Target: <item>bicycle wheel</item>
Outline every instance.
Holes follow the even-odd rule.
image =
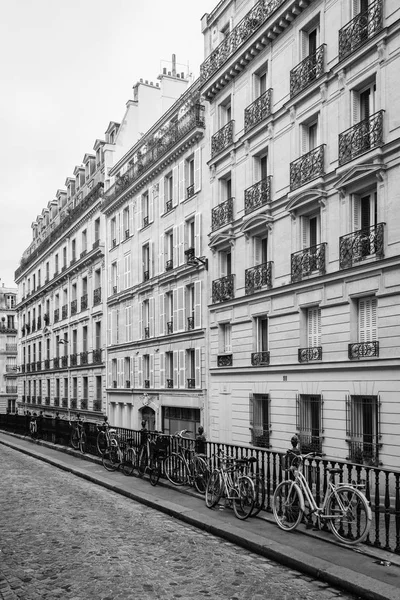
[[[206,506],[210,508],[214,507],[219,501],[222,495],[222,491],[223,485],[221,474],[219,470],[213,470],[208,480],[205,496]]]
[[[243,476],[238,479],[237,486],[235,489],[236,494],[233,500],[233,507],[236,517],[242,520],[248,518],[251,514],[254,506],[255,498],[255,493],[253,481],[247,476]]]
[[[265,482],[264,478],[260,475],[256,475],[253,480],[255,492],[255,500],[251,516],[257,516],[263,508],[265,503],[266,493]]]
[[[161,473],[161,464],[160,459],[157,458],[153,459],[152,464],[150,471],[150,477],[149,475],[151,486],[156,486],[159,480]]]
[[[98,434],[96,444],[98,453],[102,455],[104,454],[107,448],[107,437],[105,432],[101,430]]]
[[[205,494],[208,480],[210,474],[208,464],[203,458],[196,456],[193,460],[193,470],[194,484],[195,488],[199,493],[203,495]]]
[[[301,500],[299,487],[291,481],[282,481],[277,487],[274,493],[273,500],[273,513],[278,526],[285,531],[290,531],[295,529],[301,521],[303,514],[301,507]]]
[[[70,442],[72,447],[75,449],[79,449],[79,437],[78,433],[76,429],[74,429],[71,434]]]
[[[118,468],[119,464],[118,455],[118,451],[116,446],[109,446],[104,453],[102,457],[102,463],[105,469],[109,471],[114,471]]]
[[[139,454],[138,465],[138,473],[139,477],[143,477],[145,473],[148,461],[148,455],[146,447],[142,447]]]
[[[169,481],[173,484],[177,486],[184,485],[187,481],[187,472],[185,463],[181,456],[175,453],[171,453],[165,460],[164,463],[164,467],[165,473]]]
[[[129,476],[133,475],[135,467],[136,467],[136,462],[137,458],[135,450],[132,448],[128,448],[124,454],[122,466],[122,471],[125,475]]]
[[[80,435],[79,444],[80,450],[83,455],[86,451],[86,449],[87,437],[85,431],[82,430]]]
[[[358,489],[346,486],[337,488],[328,498],[325,513],[327,515],[333,515],[329,520],[331,529],[336,538],[340,541],[348,545],[353,545],[362,542],[367,536],[370,528],[372,516],[370,507],[364,495]]]

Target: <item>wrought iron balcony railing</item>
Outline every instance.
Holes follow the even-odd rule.
[[[193,330],[194,328],[194,316],[189,316],[191,317],[187,317],[187,330]]]
[[[361,342],[348,344],[348,359],[356,359],[374,357],[379,357],[379,341],[370,341],[368,342]]]
[[[61,364],[63,368],[69,367],[68,366],[68,356],[62,356],[61,359]]]
[[[307,453],[316,452],[321,454],[322,450],[322,444],[323,438],[318,435],[311,435],[311,433],[307,433],[302,430],[299,434],[300,447],[303,454]]]
[[[30,367],[31,365],[31,372],[35,372],[36,370],[36,361],[32,361]]]
[[[325,174],[324,167],[324,152],[325,144],[323,144],[290,163],[290,190],[292,191],[313,180]]]
[[[101,303],[101,287],[97,288],[93,291],[93,305],[97,305]]]
[[[59,321],[59,310],[58,308],[54,310],[54,321],[55,323]]]
[[[186,190],[186,197],[187,199],[193,196],[194,194],[194,184],[188,186]]]
[[[321,275],[325,273],[325,265],[326,243],[323,243],[318,245],[302,250],[291,255],[291,279],[292,283],[300,281],[305,277],[308,277],[314,275]]]
[[[173,269],[173,259],[170,259],[166,261],[165,270],[168,271]]]
[[[73,353],[71,354],[70,355],[70,366],[77,366],[77,360],[78,356],[77,353]]]
[[[150,338],[150,327],[148,326],[146,327],[144,327],[144,338],[146,339]]]
[[[54,397],[54,405],[55,407],[59,407],[60,405],[60,398],[58,397]]]
[[[68,408],[68,399],[67,397],[63,397],[61,400],[61,406],[64,408]]]
[[[212,136],[211,141],[211,158],[212,158],[225,149],[231,144],[233,143],[234,131],[234,120],[231,120]]]
[[[71,398],[70,401],[70,408],[72,409],[76,409],[77,407],[77,398]]]
[[[45,359],[44,362],[44,369],[46,370],[50,369],[50,359]]]
[[[45,397],[45,404],[46,406],[50,406],[50,397],[46,396],[48,397]]]
[[[145,379],[144,382],[144,388],[150,388],[150,381],[149,379]]]
[[[376,436],[370,435],[371,442],[363,441],[347,440],[349,447],[349,456],[346,458],[353,463],[360,464],[366,464],[370,466],[379,466],[379,451],[381,447],[380,443],[373,440],[376,440]]]
[[[220,367],[225,367],[232,366],[233,364],[233,355],[231,354],[225,354],[221,355],[217,355],[217,366]]]
[[[87,365],[88,363],[88,351],[84,351],[80,352],[80,365]]]
[[[143,281],[148,281],[150,277],[149,276],[149,270],[145,270],[144,272],[143,270]]]
[[[383,115],[385,111],[382,110],[361,121],[352,127],[339,134],[339,166],[343,165],[351,161],[357,157],[373,149],[383,145]]]
[[[215,303],[233,299],[234,297],[234,274],[212,281],[212,302]]]
[[[42,398],[43,397],[39,396],[37,398],[37,404],[40,405],[42,404]]]
[[[234,198],[229,198],[214,208],[212,210],[212,230],[213,232],[217,230],[225,225],[233,222],[233,204]]]
[[[195,378],[188,378],[187,381],[187,388],[190,389],[194,389],[195,387]]]
[[[36,369],[37,371],[41,371],[41,360],[40,360],[36,362]]]
[[[265,448],[269,448],[271,444],[270,443],[270,433],[271,433],[269,429],[265,429],[261,426],[253,426],[251,433],[252,438],[251,443],[255,446]]]
[[[173,321],[171,318],[171,320],[167,322],[167,334],[172,334],[173,332]]]
[[[259,351],[261,352],[256,352],[251,354],[251,365],[254,366],[268,366],[270,363],[270,352],[268,351]]]
[[[9,394],[17,394],[18,388],[17,386],[6,386],[6,393]]]
[[[342,60],[351,54],[379,32],[383,26],[383,0],[377,0],[369,4],[368,9],[356,15],[352,20],[339,30],[339,60]]]
[[[100,399],[93,401],[93,410],[96,411],[101,411],[102,409],[102,401]]]
[[[80,404],[81,411],[82,410],[87,410],[88,408],[88,399],[86,398],[82,398]]]
[[[77,299],[73,300],[72,299],[70,308],[71,316],[77,314]]]
[[[322,346],[313,346],[315,347],[299,348],[298,351],[298,363],[307,363],[313,361],[318,361],[322,360]]]
[[[248,295],[255,293],[255,291],[262,289],[263,287],[267,287],[268,289],[272,287],[272,262],[267,262],[262,264],[246,269],[245,274],[245,294]]]
[[[100,348],[98,348],[93,350],[93,363],[96,364],[100,364],[102,361],[102,349]]]
[[[143,228],[148,226],[149,224],[149,216],[145,216],[144,215],[143,220],[142,226]]]
[[[59,357],[55,357],[53,360],[53,367],[54,369],[58,369],[60,365],[60,359]]]
[[[173,383],[173,379],[167,378],[166,381],[166,387],[170,389],[172,389],[174,387]]]
[[[267,91],[262,94],[251,104],[245,109],[244,116],[244,131],[245,133],[271,115],[271,109],[272,89],[268,89]]]
[[[245,16],[208,57],[202,64],[200,68],[200,79],[203,84],[219,70],[219,69],[240,47],[272,14],[285,0],[259,0]]]
[[[37,328],[38,330],[41,329],[41,316],[38,316],[37,321]]]
[[[326,45],[322,44],[316,51],[316,52],[308,56],[295,67],[290,73],[290,98],[301,92],[321,76],[324,74],[324,63],[325,49]]]
[[[369,228],[356,231],[340,237],[339,242],[339,264],[341,269],[349,268],[367,258],[374,256],[379,259],[384,258],[384,223],[380,223]]]
[[[268,176],[253,185],[245,190],[244,195],[244,205],[245,215],[255,210],[261,206],[265,205],[270,203],[271,195],[271,176]]]
[[[88,305],[88,294],[86,293],[81,296],[81,311],[87,309]]]
[[[31,396],[31,402],[32,404],[36,404],[36,396]]]
[[[6,344],[6,352],[9,353],[13,353],[11,354],[17,353],[17,344]]]
[[[131,230],[127,229],[125,231],[125,239],[128,239],[130,236],[130,231]]]

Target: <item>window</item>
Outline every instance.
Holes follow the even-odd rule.
[[[312,307],[307,310],[307,344],[309,348],[315,347],[319,347],[321,344],[321,309],[317,307]]]
[[[73,377],[72,380],[72,398],[77,399],[78,397],[78,379],[77,377]]]
[[[255,266],[264,264],[268,262],[268,240],[267,236],[263,237],[259,236],[253,236],[253,265]]]
[[[110,222],[110,227],[111,243],[111,247],[115,247],[117,244],[117,230],[116,217],[113,217]]]
[[[173,333],[174,329],[173,318],[174,310],[173,293],[172,291],[165,294],[165,307],[166,329],[166,335]],[[175,328],[177,325],[175,323]]]
[[[229,250],[219,251],[219,260],[220,276],[223,277],[227,277],[231,275],[232,273],[232,256],[230,251]]]
[[[144,300],[142,303],[142,312],[143,334],[141,338],[146,339],[150,337],[150,305],[149,300]]]
[[[131,361],[130,357],[125,357],[124,362],[124,373],[125,387],[128,388],[133,387],[133,383],[131,380]]]
[[[303,155],[313,150],[318,147],[319,143],[318,136],[318,118],[308,122],[301,125],[301,133],[302,137],[301,144],[302,142],[301,154]]]
[[[82,253],[86,253],[87,251],[87,230],[83,230],[85,231],[82,231]]]
[[[300,442],[300,449],[302,453],[315,452],[322,453],[322,397],[319,395],[302,395],[297,398],[297,412],[296,419]]]
[[[50,266],[49,262],[46,262],[46,283],[49,280],[50,276]]]
[[[83,397],[83,399],[88,399],[88,377],[84,376],[82,379]]]
[[[54,257],[55,263],[55,268],[54,266],[55,273],[54,273],[55,275],[58,274],[59,268],[59,258],[58,254],[55,254],[55,259]],[[30,292],[29,279],[28,281],[28,293]]]
[[[221,352],[224,353],[231,353],[232,351],[232,330],[231,325],[230,323],[226,323],[221,325],[220,334],[221,332]]]
[[[378,396],[368,396],[356,395],[346,399],[347,441],[349,445],[349,460],[356,463],[378,466],[379,462],[380,436],[380,402]]]
[[[220,110],[219,116],[220,120],[220,126],[221,128],[232,120],[232,111],[231,96],[229,96],[225,101],[221,103],[219,108]]]
[[[97,242],[100,238],[100,218],[97,218],[94,222],[94,241]]]
[[[257,352],[268,352],[268,319],[265,315],[256,319],[256,348]]]
[[[162,407],[162,426],[164,434],[172,434],[183,429],[186,429],[195,433],[200,425],[200,409],[181,407]]]
[[[177,203],[177,198],[174,198],[174,182],[173,173],[171,172],[165,176],[165,182],[164,186],[165,202],[165,212],[169,212]]]
[[[192,196],[194,192],[195,174],[195,163],[194,156],[192,156],[186,160],[186,196],[188,197]]]
[[[356,124],[367,119],[372,115],[373,115],[376,109],[376,83],[372,82],[360,89],[353,91],[353,124]]]
[[[150,272],[151,268],[151,252],[150,243],[148,243],[142,246],[142,254],[143,276],[143,281],[145,281],[149,280],[151,276]]]
[[[76,260],[76,239],[73,239],[71,243],[71,260],[74,261]]]
[[[174,367],[173,352],[170,351],[165,353],[165,387],[169,388],[173,388],[174,386]]]
[[[174,254],[175,250],[174,245],[174,231],[172,230],[165,234],[165,240],[164,238],[165,246],[165,271],[171,270],[177,263],[176,258],[174,261]]]
[[[196,388],[196,364],[195,349],[188,349],[186,359],[186,366],[187,374],[186,372],[187,386],[189,388]]]
[[[115,358],[114,357],[111,361],[111,368],[112,386],[113,388],[117,388],[117,359]]]
[[[146,227],[150,222],[150,209],[149,194],[147,190],[142,196],[141,198],[142,220],[141,227]]]
[[[146,354],[144,355],[143,356],[143,370],[144,388],[149,388],[150,386],[150,355]]]
[[[116,294],[118,291],[118,267],[117,262],[115,262],[111,264],[111,281],[112,291],[111,289],[112,294]]]
[[[97,350],[101,349],[101,321],[96,321],[95,326],[95,341],[94,348]]]
[[[85,325],[82,329],[82,348],[83,352],[87,352],[88,350],[88,327],[86,326]]]
[[[123,224],[124,236],[126,240],[130,235],[131,234],[130,229],[130,211],[129,206],[128,206],[124,208],[123,213]]]
[[[363,298],[358,300],[358,341],[362,343],[376,341],[378,337],[377,332],[377,299],[373,297],[368,298]]]
[[[302,30],[301,34],[302,52],[302,59],[315,55],[317,48],[319,44],[319,22],[318,18],[312,21],[306,28]]]
[[[63,249],[63,268],[66,268],[67,264],[67,249],[65,246]]]
[[[361,194],[353,194],[353,227],[354,231],[364,230],[369,239],[369,229],[377,224],[377,194],[375,190]],[[369,243],[365,244],[362,244],[361,253],[366,254],[364,253],[371,254],[370,250]]]
[[[255,446],[268,448],[270,445],[270,411],[269,407],[270,403],[268,394],[251,394],[249,401],[249,421],[251,436],[251,444]]]
[[[232,183],[231,174],[229,173],[228,175],[221,179],[221,200],[223,201],[231,198],[232,196]]]

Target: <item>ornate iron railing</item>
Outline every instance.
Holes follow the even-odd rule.
[[[93,291],[93,305],[97,305],[101,303],[101,287],[97,288]]]
[[[316,51],[316,52],[308,56],[295,67],[290,73],[290,96],[293,97],[311,84],[324,73],[324,63],[325,49],[326,45],[322,44]]]
[[[194,316],[189,316],[191,317],[187,317],[187,330],[191,330],[194,329]]]
[[[224,226],[225,225],[233,222],[233,204],[234,198],[230,198],[212,209],[212,232]]]
[[[380,223],[369,228],[356,231],[340,237],[339,242],[339,264],[341,269],[350,268],[355,264],[371,256],[375,256],[379,259],[384,258],[384,223]]]
[[[222,355],[218,355],[217,358],[217,366],[220,367],[225,367],[232,366],[233,364],[233,355],[231,354],[226,354]]]
[[[80,365],[87,365],[88,363],[88,351],[84,351],[80,352]]]
[[[87,309],[88,305],[88,294],[86,293],[81,296],[81,311]]]
[[[290,163],[290,190],[292,191],[300,187],[306,183],[324,175],[324,152],[325,144],[323,144]]]
[[[349,454],[348,459],[353,462],[359,464],[365,464],[378,467],[379,463],[379,451],[381,447],[381,443],[373,441],[369,442],[363,440],[362,442],[349,439],[348,438],[347,442],[349,446]]]
[[[36,362],[36,369],[37,371],[41,371],[41,362],[40,360]]]
[[[353,160],[358,156],[383,145],[383,115],[385,111],[382,110],[361,121],[352,127],[339,134],[339,166],[343,165]]]
[[[219,70],[219,69],[254,32],[258,30],[261,26],[285,0],[260,0],[246,15],[207,58],[200,67],[200,79],[203,84]]]
[[[78,354],[76,353],[72,353],[70,356],[70,366],[77,366],[77,362]]]
[[[44,369],[46,370],[50,369],[50,359],[45,359],[44,362]]]
[[[63,368],[69,367],[68,366],[68,356],[65,356],[65,355],[61,357],[61,364]]]
[[[270,363],[270,352],[268,351],[261,351],[259,352],[255,352],[251,354],[251,365],[254,366],[268,366]]]
[[[81,398],[80,406],[81,410],[87,410],[88,408],[88,400],[87,398],[83,398],[82,400]]]
[[[173,383],[173,379],[167,378],[166,381],[166,387],[170,389],[174,387]]]
[[[102,409],[102,400],[95,400],[93,403],[93,410],[96,411],[101,411]]]
[[[72,316],[76,314],[77,314],[77,299],[71,301],[70,309],[71,315]]]
[[[173,259],[170,259],[166,261],[165,270],[165,271],[169,271],[173,269]]]
[[[60,359],[59,357],[55,357],[54,359],[53,357],[53,367],[54,369],[58,369],[60,364]]]
[[[234,274],[212,281],[212,302],[215,303],[233,299],[234,297]]]
[[[17,351],[17,344],[6,344],[6,352],[11,353],[16,353]]]
[[[271,115],[272,99],[272,89],[270,88],[256,99],[256,100],[245,109],[244,114],[244,131],[245,133]]]
[[[92,356],[93,362],[94,364],[98,364],[102,363],[102,349],[100,348],[98,348],[93,350],[93,354]]]
[[[64,408],[68,408],[68,399],[67,397],[63,397],[61,400],[61,406]]]
[[[339,30],[339,60],[342,60],[348,56],[374,36],[383,28],[383,4],[382,0],[377,0],[368,6],[367,10],[358,14],[349,22],[345,26]]]
[[[186,197],[187,199],[193,196],[194,194],[194,184],[188,186],[186,192]]]
[[[269,203],[271,199],[271,176],[268,176],[248,188],[244,192],[244,205],[245,215],[255,210],[261,206],[265,205]]]
[[[348,344],[348,359],[356,359],[374,357],[379,357],[379,341],[371,341],[369,342],[361,342]]]
[[[54,397],[54,405],[55,407],[59,407],[60,405],[60,398],[58,397]]]
[[[150,381],[149,379],[145,379],[144,382],[144,388],[150,388]]]
[[[298,351],[298,359],[299,363],[307,363],[313,361],[318,361],[322,360],[322,346],[313,346],[315,347],[299,348]]]
[[[245,294],[248,295],[252,294],[256,291],[262,289],[263,287],[272,288],[272,262],[267,262],[262,264],[246,269],[245,274]]]
[[[172,334],[173,332],[173,320],[167,322],[167,334]]]
[[[234,120],[231,120],[212,136],[211,141],[211,159],[230,145],[233,141],[234,131]]]
[[[187,381],[187,388],[190,389],[194,389],[195,387],[195,378],[188,378]]]
[[[50,406],[50,397],[45,397],[45,404],[46,406]]]
[[[326,243],[324,243],[302,250],[291,255],[291,279],[292,283],[299,281],[306,277],[316,274],[321,275],[325,273],[325,265]]]

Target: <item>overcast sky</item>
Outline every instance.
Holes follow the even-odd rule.
[[[0,196],[0,279],[7,286],[14,286],[14,274],[23,252],[32,240],[31,223],[64,184],[86,152],[91,152],[96,138],[104,139],[104,133],[110,121],[120,122],[124,114],[126,101],[132,97],[132,86],[141,78],[155,82],[163,64],[175,53],[180,73],[180,65],[187,65],[196,78],[199,74],[199,67],[204,57],[200,18],[218,4],[217,0],[0,0],[0,49],[2,60],[0,80],[0,129],[1,133],[0,156],[1,181]]]

